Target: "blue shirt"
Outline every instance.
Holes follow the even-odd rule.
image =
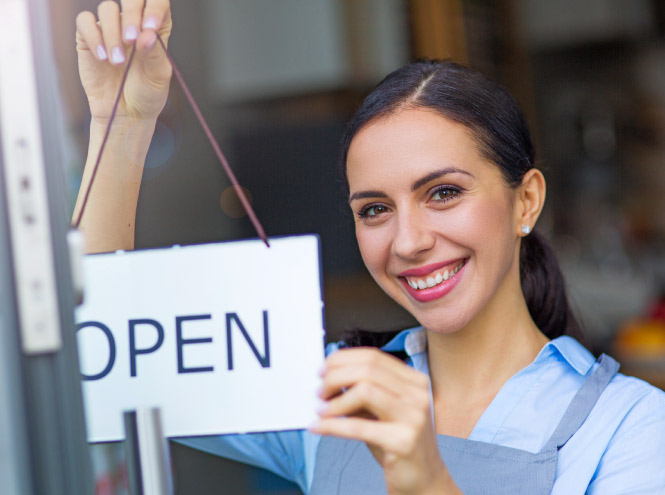
[[[592,494],[665,494],[665,393],[638,379],[617,374],[611,381],[583,425],[559,452],[553,495]],[[562,336],[546,344],[532,363],[509,379],[481,416],[468,439],[511,447],[535,453],[540,451],[553,432],[578,389],[597,365],[592,354],[571,337]],[[307,494],[312,481],[319,437],[306,431],[279,432],[180,439],[180,442],[195,448],[267,469],[296,483]],[[408,364],[429,375],[426,348],[426,333],[421,327],[402,331],[382,349],[388,351],[405,351],[409,357]],[[338,345],[333,344],[328,347],[329,352],[336,350]]]

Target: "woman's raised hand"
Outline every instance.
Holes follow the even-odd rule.
[[[157,32],[166,43],[172,28],[169,0],[121,0],[122,9],[115,1],[107,0],[99,4],[96,17],[92,12],[81,12],[76,19],[77,30],[76,37],[80,77],[88,99],[93,120],[103,124],[108,120],[117,95],[131,47],[135,46],[137,50],[118,109],[117,118],[129,117],[136,120],[155,120],[165,105],[172,71],[168,60],[157,39]]]
[[[310,430],[316,433],[364,441],[384,470],[388,493],[414,495],[459,493],[440,456],[432,421],[428,378],[423,374],[409,367],[394,357],[372,348],[355,348],[336,352],[327,359],[320,396],[325,401],[319,423]]]
[[[76,19],[77,30],[76,37],[80,77],[89,102],[92,117],[90,129],[90,144],[80,190],[73,217],[85,235],[87,252],[102,252],[133,249],[136,208],[145,160],[154,131],[157,119],[167,100],[172,67],[157,39],[157,32],[166,44],[172,25],[169,0],[121,0],[121,8],[116,2],[108,0],[99,4],[96,17],[92,12],[81,12]],[[97,171],[97,161],[102,144],[105,140],[106,130],[129,58],[130,50],[135,48],[136,52],[118,107],[114,126]],[[94,175],[94,187],[90,187]]]

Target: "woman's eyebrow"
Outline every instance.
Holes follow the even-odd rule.
[[[374,190],[369,190],[367,191],[362,191],[354,193],[350,196],[348,202],[350,203],[355,200],[359,199],[370,198],[386,198],[387,194],[383,192]]]
[[[424,185],[431,181],[439,178],[445,175],[456,173],[464,174],[473,178],[473,174],[465,170],[454,167],[448,167],[430,173],[419,179],[413,183],[411,187],[412,191],[415,191]]]
[[[413,183],[411,187],[412,191],[415,191],[424,185],[431,181],[446,175],[456,173],[461,173],[474,178],[473,174],[465,170],[454,167],[446,167],[446,168],[431,172]],[[350,204],[353,200],[368,198],[386,198],[387,194],[381,191],[375,190],[368,190],[366,191],[361,191],[351,194],[348,201]]]

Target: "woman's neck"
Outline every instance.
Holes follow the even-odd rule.
[[[430,373],[433,384],[450,389],[459,388],[467,391],[469,387],[482,388],[497,380],[503,383],[518,371],[531,363],[548,340],[529,319],[530,321],[509,323],[509,328],[481,328],[477,326],[468,326],[452,335],[444,335],[428,332],[428,355],[430,366]]]
[[[520,290],[519,297],[495,297],[485,309],[463,328],[450,334],[439,333],[428,331],[428,358],[438,432],[467,436],[484,410],[508,379],[532,362],[548,340],[533,323]],[[446,427],[443,421],[448,417],[453,422]],[[507,294],[516,294],[513,290]]]

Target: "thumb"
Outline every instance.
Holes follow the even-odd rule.
[[[165,51],[168,41],[169,32],[159,33],[164,44],[163,48],[154,30],[148,30],[142,32],[136,42],[137,57],[140,61],[147,78],[156,81],[160,81],[164,79],[170,79],[171,71],[171,66]]]

